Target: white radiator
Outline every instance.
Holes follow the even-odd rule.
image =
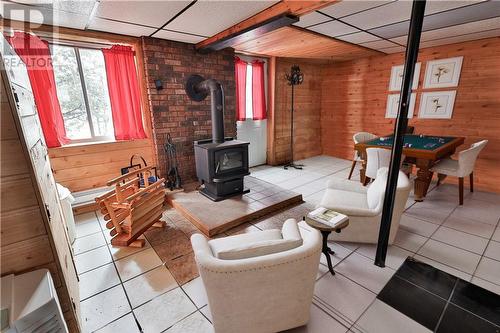
[[[1,308],[2,322],[1,333],[38,333],[59,332],[63,333],[68,332],[50,273],[46,268],[19,275],[9,275],[1,278]]]

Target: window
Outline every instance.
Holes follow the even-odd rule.
[[[245,113],[246,114],[245,118],[248,119],[253,119],[253,110],[252,79],[252,68],[251,64],[247,64],[246,69],[247,67],[246,76],[246,93],[245,100],[246,104]]]
[[[100,50],[52,44],[51,49],[57,94],[60,104],[67,136],[74,142],[87,142],[109,140],[114,140],[114,134],[110,102],[107,83],[106,72],[103,54]]]

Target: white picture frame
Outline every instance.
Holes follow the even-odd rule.
[[[389,85],[389,91],[400,91],[402,86],[402,78],[404,69],[404,65],[399,65],[397,66],[393,66],[391,70],[391,75]],[[412,86],[412,90],[416,90],[418,87],[421,67],[421,63],[419,62],[415,64],[415,69]]]
[[[397,116],[398,109],[399,105],[399,98],[400,94],[389,94],[387,98],[386,113],[385,118],[396,118]],[[416,93],[412,93],[410,99],[410,103],[408,111],[408,118],[412,118],[413,117],[416,101]]]
[[[426,65],[426,69],[423,88],[425,89],[434,88],[457,87],[458,86],[461,70],[463,60],[463,56],[456,57],[429,61],[428,61]]]
[[[433,92],[425,92],[421,94],[420,108],[418,116],[419,118],[430,119],[451,119],[452,117],[455,99],[456,95],[456,91],[437,91]]]

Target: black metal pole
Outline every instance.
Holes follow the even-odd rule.
[[[291,104],[291,162],[290,162],[293,167],[294,158],[293,149],[293,144],[294,120],[294,85],[292,82]]]
[[[377,249],[375,259],[375,265],[385,268],[385,261],[389,238],[395,198],[404,140],[404,135],[406,131],[408,120],[407,118],[411,95],[411,88],[413,80],[415,65],[418,55],[420,39],[426,3],[426,0],[414,0],[413,3],[407,44],[403,77],[403,81],[401,90],[397,116],[394,131],[394,137],[385,193]]]

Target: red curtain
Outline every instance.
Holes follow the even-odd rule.
[[[69,142],[67,137],[56,89],[54,72],[53,71],[51,54],[47,42],[41,40],[37,36],[22,32],[15,32],[13,37],[9,37],[8,40],[18,55],[26,65],[28,74],[44,136],[46,143],[49,148],[58,147]]]
[[[115,45],[110,48],[102,50],[104,55],[107,78],[115,136],[116,140],[126,140],[147,138],[143,126],[141,109],[140,94],[133,49],[129,46]]]
[[[246,83],[247,63],[239,58],[235,56],[235,69],[236,91],[236,102],[237,120],[242,121],[246,119]]]
[[[261,120],[266,119],[267,114],[266,109],[265,87],[264,76],[264,62],[259,60],[252,61],[252,92],[253,114],[253,120]]]

